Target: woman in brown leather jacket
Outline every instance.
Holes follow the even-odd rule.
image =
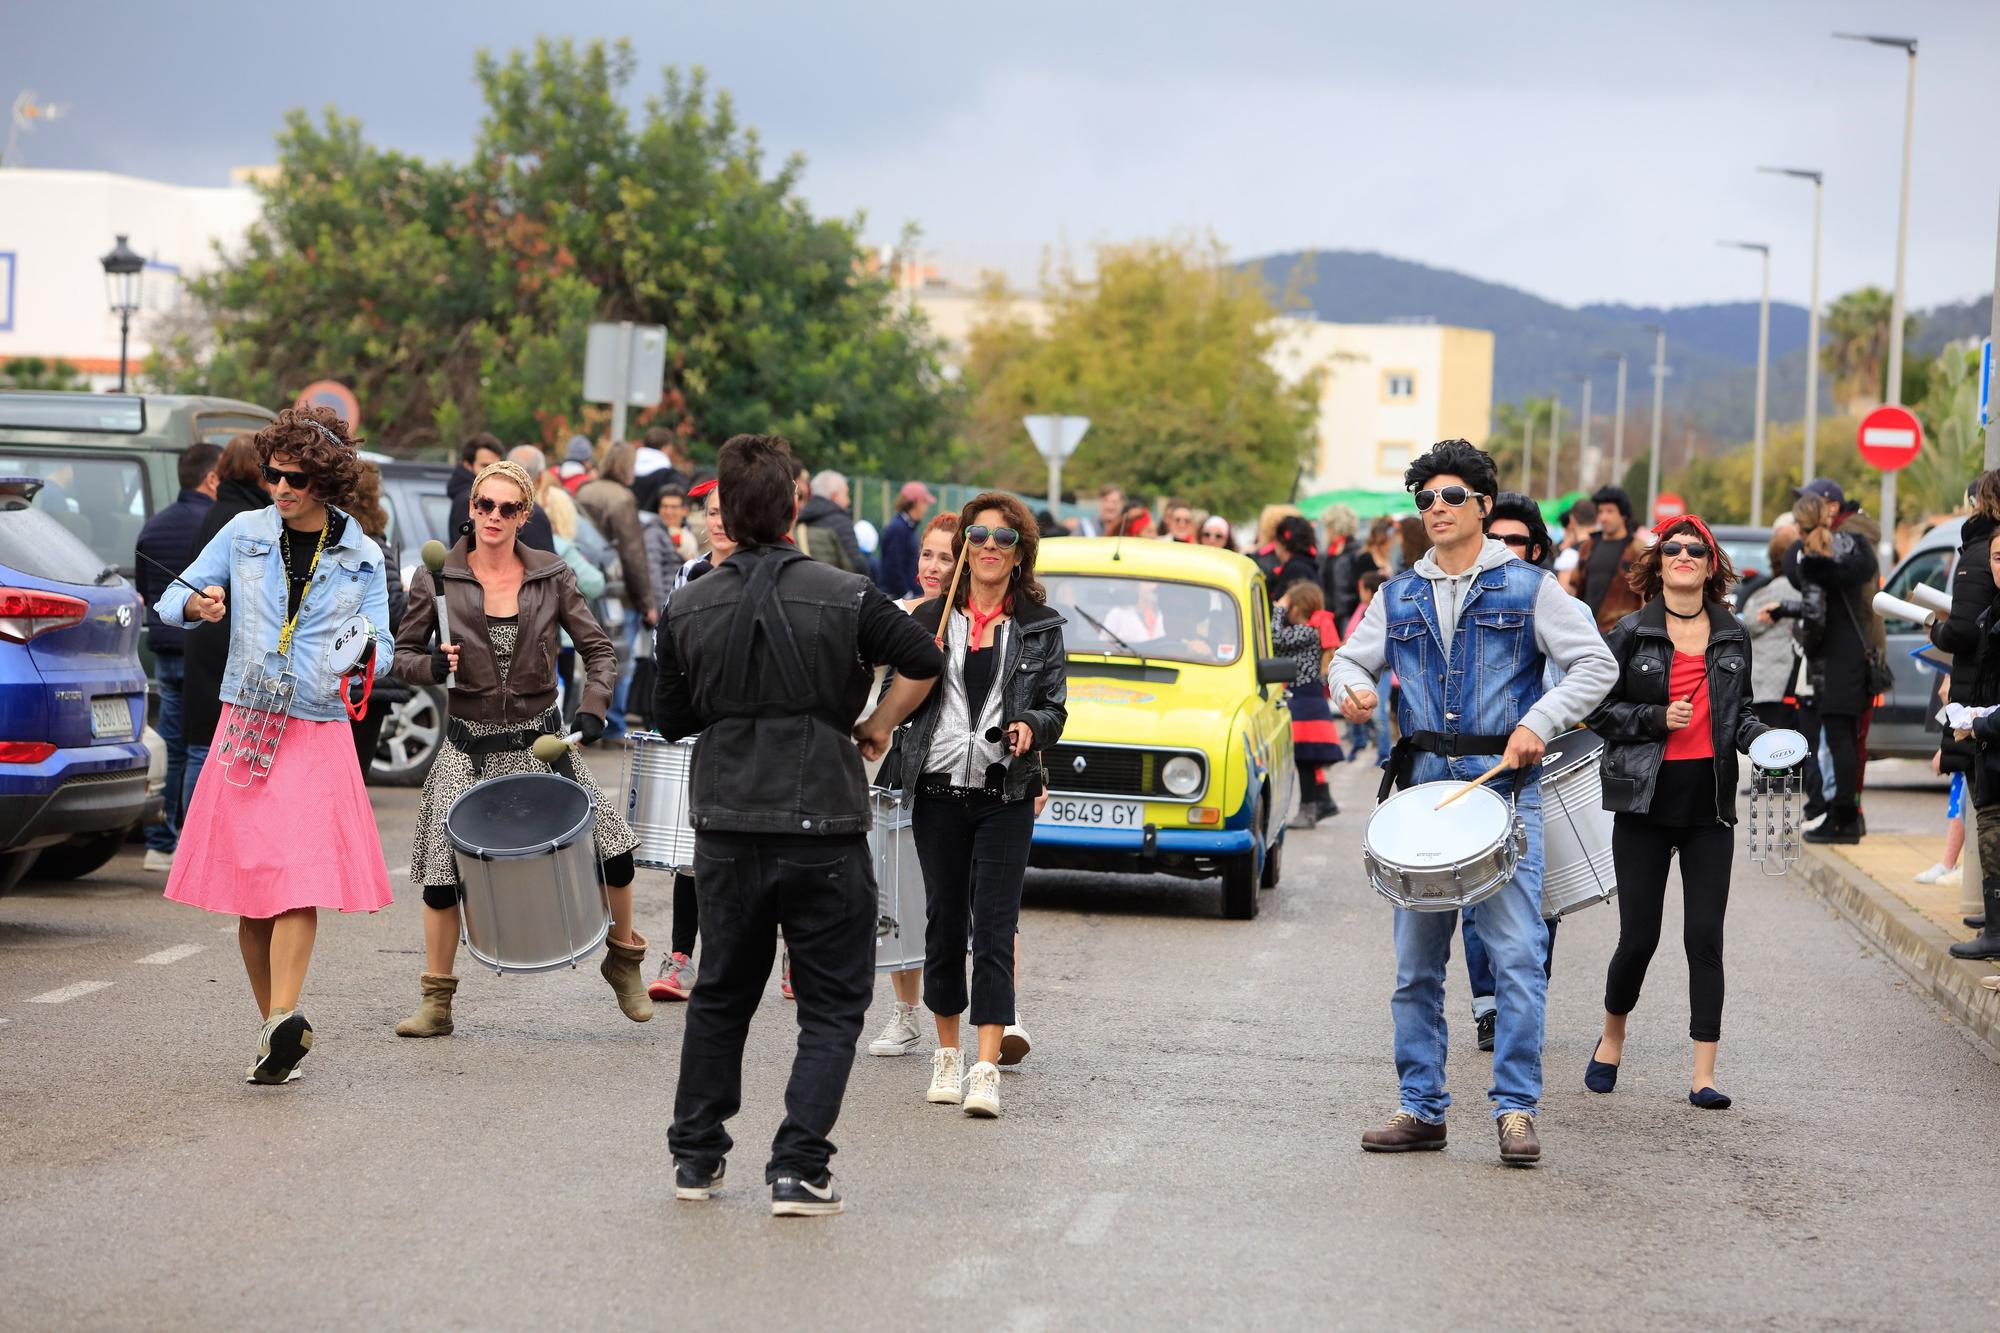
[[[481,470],[472,487],[470,535],[454,543],[441,572],[453,642],[430,647],[437,626],[436,587],[427,568],[415,572],[397,639],[394,674],[420,685],[443,684],[453,672],[447,736],[423,788],[409,874],[424,895],[426,960],[417,1012],[396,1026],[398,1036],[445,1036],[453,1030],[452,1003],[459,979],[453,974],[463,889],[443,822],[453,800],[478,781],[511,773],[547,771],[529,748],[536,737],[563,732],[557,664],[559,629],[568,633],[587,672],[577,723],[586,745],[601,738],[617,667],[614,651],[577,589],[570,567],[558,556],[521,545],[517,537],[532,511],[533,484],[519,465],[502,460]],[[557,766],[596,793],[595,839],[609,893],[613,920],[602,970],[627,1018],[646,1022],[653,1013],[641,972],[647,941],[632,928],[633,850],[639,841],[614,804],[595,791],[587,770],[566,757]]]

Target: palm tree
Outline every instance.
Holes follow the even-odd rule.
[[[1983,443],[1978,418],[1977,352],[1968,345],[1949,345],[1931,365],[1928,390],[1915,409],[1924,423],[1925,435],[1922,450],[1903,472],[1898,497],[1898,509],[1913,516],[1949,513],[1962,506],[1967,486],[1983,467]]]
[[[1842,295],[1827,309],[1824,329],[1825,343],[1822,349],[1822,368],[1834,377],[1834,394],[1848,415],[1859,416],[1883,401],[1892,297],[1880,288],[1870,286]],[[1905,316],[1905,339],[1916,328],[1914,317]]]

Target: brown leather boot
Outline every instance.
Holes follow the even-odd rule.
[[[1534,1126],[1534,1117],[1524,1112],[1515,1111],[1504,1113],[1496,1119],[1501,1160],[1508,1165],[1533,1165],[1540,1160],[1541,1150]]]
[[[1363,1150],[1369,1152],[1399,1152],[1440,1150],[1446,1146],[1447,1127],[1443,1123],[1434,1124],[1423,1121],[1410,1112],[1399,1110],[1383,1128],[1366,1131],[1362,1137]]]
[[[653,1017],[654,1007],[642,974],[647,944],[646,939],[634,931],[628,944],[607,937],[607,952],[599,970],[615,992],[622,1012],[634,1022],[647,1022]]]
[[[420,978],[420,1003],[414,1014],[396,1025],[395,1032],[401,1037],[422,1038],[449,1035],[453,1032],[452,1003],[458,981],[457,976],[423,973]]]

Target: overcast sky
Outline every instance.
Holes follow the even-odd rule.
[[[911,221],[948,272],[994,266],[1031,281],[1044,245],[1087,246],[1181,229],[1212,229],[1238,258],[1303,247],[1372,249],[1514,285],[1557,300],[1681,304],[1756,296],[1755,258],[1715,247],[1719,237],[1772,243],[1775,297],[1807,298],[1811,187],[1753,172],[1762,163],[1826,171],[1824,294],[1892,280],[1905,67],[1901,51],[1830,40],[1836,28],[1920,37],[1908,290],[1913,307],[1990,291],[2000,204],[2000,0],[1680,0],[1670,3],[1351,3],[1347,0],[961,5],[816,0],[781,4],[366,0],[319,6],[191,0],[180,4],[17,1],[0,22],[0,100],[29,87],[70,113],[23,139],[24,165],[110,169],[188,183],[224,183],[230,166],[271,160],[271,136],[285,108],[335,103],[380,142],[433,157],[466,157],[480,112],[470,70],[476,47],[504,50],[543,34],[632,37],[640,63],[634,102],[656,88],[660,66],[704,64],[775,154],[805,154],[805,193],[820,211],[866,214],[869,239],[890,241]]]

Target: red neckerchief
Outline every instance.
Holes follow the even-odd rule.
[[[981,651],[980,645],[986,628],[1002,615],[1011,611],[1011,593],[989,613],[982,613],[972,604],[969,597],[966,610],[971,623],[971,628],[968,643],[968,653]]]

